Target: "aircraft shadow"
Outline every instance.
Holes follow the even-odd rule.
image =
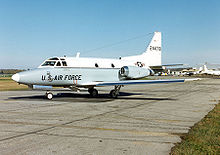
[[[76,102],[105,102],[115,100],[159,100],[175,100],[175,99],[163,97],[145,97],[144,98],[144,94],[140,93],[132,93],[120,92],[119,97],[115,99],[111,98],[109,94],[99,94],[98,97],[94,98],[92,97],[88,94],[84,94],[66,93],[59,93],[56,95],[54,95],[52,101],[64,101],[69,102],[67,101]],[[32,96],[28,96],[16,97],[11,97],[7,99],[20,100],[44,100],[47,98],[43,95],[36,95]],[[143,97],[138,97],[140,96],[135,97],[131,97],[135,95],[142,95]]]

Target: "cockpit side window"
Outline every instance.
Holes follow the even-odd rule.
[[[57,61],[47,61],[41,66],[54,66],[56,62]]]
[[[61,64],[59,60],[56,65],[57,66],[61,66]]]
[[[62,61],[63,66],[67,66],[67,65],[66,61]]]

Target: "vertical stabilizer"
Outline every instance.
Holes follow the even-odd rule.
[[[203,71],[206,72],[208,71],[208,69],[206,65],[203,66]]]
[[[162,50],[161,45],[161,32],[154,32],[154,35],[151,41],[146,50],[142,55],[143,59],[144,57],[146,64],[148,61],[149,66],[157,66],[161,65],[161,48]]]
[[[143,53],[154,52],[161,52],[161,32],[154,32],[154,35],[152,39],[145,52]]]
[[[136,62],[140,62],[144,64],[146,66],[160,66],[161,64],[161,32],[154,32],[154,35],[151,41],[150,42],[150,43],[146,49],[146,51],[140,55],[124,57],[123,56],[122,60],[127,60]]]

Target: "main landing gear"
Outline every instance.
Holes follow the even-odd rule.
[[[46,92],[45,95],[47,99],[52,100],[53,96],[54,95],[50,92]]]
[[[110,96],[113,98],[117,98],[118,97],[121,86],[122,85],[117,85],[114,87],[116,88],[110,91]]]
[[[116,88],[110,91],[110,96],[113,98],[117,98],[118,97],[121,86],[122,85],[118,85],[114,87]],[[97,90],[93,88],[89,88],[88,91],[89,92],[91,97],[97,97],[98,95],[98,91]]]
[[[116,85],[114,89],[110,91],[110,96],[113,98],[117,98],[118,97],[121,86],[122,85]],[[97,90],[93,88],[89,88],[88,91],[90,94],[90,96],[96,98],[94,97],[98,97],[98,91]],[[50,100],[52,100],[53,96],[54,95],[50,92],[48,90],[45,94],[45,97]]]
[[[97,90],[93,88],[89,88],[88,91],[89,92],[91,97],[97,97],[98,95],[98,91]]]

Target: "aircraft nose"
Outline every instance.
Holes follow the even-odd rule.
[[[20,78],[20,75],[17,73],[13,75],[12,78],[14,81],[19,82]]]

